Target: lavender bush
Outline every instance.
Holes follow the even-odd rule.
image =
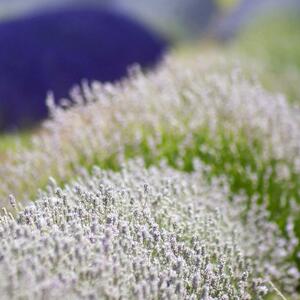
[[[95,166],[91,176],[82,168],[80,179],[62,189],[51,179],[46,192],[41,192],[37,200],[25,209],[20,209],[14,198],[10,197],[11,204],[17,212],[14,218],[6,212],[0,219],[0,290],[2,299],[79,299],[259,299],[263,299],[272,290],[270,282],[275,282],[292,295],[300,275],[297,269],[285,259],[294,249],[294,241],[281,238],[276,226],[268,221],[268,214],[264,207],[259,207],[253,202],[251,208],[245,212],[245,202],[242,196],[236,196],[231,202],[226,179],[216,181],[211,185],[207,185],[203,177],[203,165],[195,160],[196,171],[190,174],[175,171],[162,162],[160,167],[144,168],[142,161],[134,161],[122,167],[120,172],[104,171]]]

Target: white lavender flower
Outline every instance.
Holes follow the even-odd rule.
[[[292,294],[296,287],[299,275],[294,266],[286,260],[288,251],[292,252],[294,247],[281,237],[275,225],[268,222],[264,207],[253,206],[242,222],[240,215],[245,213],[245,203],[239,199],[228,200],[229,194],[224,182],[216,182],[211,187],[207,184],[200,169],[190,174],[179,172],[167,167],[161,168],[151,167],[147,171],[139,160],[127,164],[120,172],[104,171],[95,166],[92,177],[86,174],[61,190],[52,178],[46,192],[42,192],[36,201],[19,212],[12,218],[6,213],[0,218],[0,287],[1,299],[114,299],[259,299],[269,293],[268,280],[273,281]],[[282,251],[286,252],[286,256],[277,256]]]

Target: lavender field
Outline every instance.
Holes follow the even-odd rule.
[[[93,79],[99,72],[105,76],[121,67],[117,60],[113,69],[99,69],[93,60],[89,61],[96,74],[78,81],[65,98],[50,89],[43,105],[45,119],[37,126],[20,132],[0,134],[0,284],[0,300],[100,299],[257,300],[300,300],[300,57],[299,20],[278,18],[274,23],[259,23],[230,44],[218,44],[208,39],[200,45],[175,46],[168,51],[164,38],[149,57],[138,47],[124,35],[116,53],[120,61],[132,54],[128,75],[124,77],[128,63],[124,63],[118,77]],[[18,102],[24,90],[7,89],[1,72],[0,86]],[[123,9],[139,14],[146,2],[139,7],[124,0]],[[26,68],[22,77],[29,81],[32,88],[38,83],[25,76]],[[102,64],[110,51],[108,47],[103,50]],[[157,35],[149,29],[151,46]],[[78,58],[83,48],[89,56],[90,48],[78,47]],[[66,83],[54,73],[52,77],[60,84]],[[33,74],[39,62],[32,64],[28,61]],[[146,35],[133,33],[132,41]],[[130,26],[143,32],[144,27],[135,27],[134,21]],[[63,24],[62,39],[69,25]],[[171,30],[166,18],[163,28]],[[137,57],[141,57],[140,63],[131,64]],[[25,98],[21,105],[28,108],[28,103]],[[90,44],[101,49],[102,39],[98,44]],[[221,1],[225,7],[232,1]],[[156,18],[150,14],[149,24]],[[19,110],[17,104],[9,109]],[[174,14],[166,13],[173,21]],[[274,38],[274,27],[279,34]],[[62,66],[58,55],[58,66]],[[82,62],[85,69],[91,69]]]
[[[240,65],[216,56],[203,61],[201,56],[188,59],[171,55],[155,70],[145,74],[136,67],[132,69],[130,77],[117,84],[85,83],[73,89],[68,109],[55,106],[51,94],[47,100],[52,117],[45,122],[42,129],[10,152],[3,152],[5,159],[0,168],[1,177],[0,188],[3,210],[0,233],[2,242],[0,247],[1,291],[3,299],[60,299],[63,295],[73,299],[263,299],[270,296],[295,299],[300,276],[297,266],[299,246],[299,236],[300,118],[297,106],[289,103],[285,97],[267,91],[252,77],[244,73]]]

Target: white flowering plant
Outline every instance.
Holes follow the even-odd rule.
[[[195,161],[195,171],[189,174],[177,171],[167,166],[166,162],[161,162],[160,167],[145,168],[142,160],[128,162],[119,172],[107,171],[94,167],[91,176],[83,169],[79,178],[62,189],[51,178],[46,192],[41,192],[36,201],[22,210],[11,195],[10,202],[16,212],[14,217],[7,212],[0,218],[0,235],[3,242],[0,246],[0,289],[2,299],[72,299],[246,299],[263,299],[272,289],[271,283],[276,282],[287,293],[293,294],[299,278],[298,270],[286,259],[296,246],[282,237],[276,226],[268,221],[268,213],[265,208],[253,202],[247,211],[242,195],[230,200],[229,189],[224,180],[215,180],[211,185],[207,184],[200,164]]]

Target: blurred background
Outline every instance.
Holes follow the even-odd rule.
[[[119,0],[0,0],[0,130],[6,133],[33,127],[47,116],[45,99],[48,92],[52,91],[58,103],[62,97],[68,97],[69,90],[83,79],[113,82],[126,76],[128,68],[137,63],[147,70],[156,66],[168,51],[174,51],[191,53],[196,52],[218,51],[229,57],[235,57],[247,61],[253,61],[265,87],[271,90],[285,93],[292,102],[300,100],[300,0]]]

